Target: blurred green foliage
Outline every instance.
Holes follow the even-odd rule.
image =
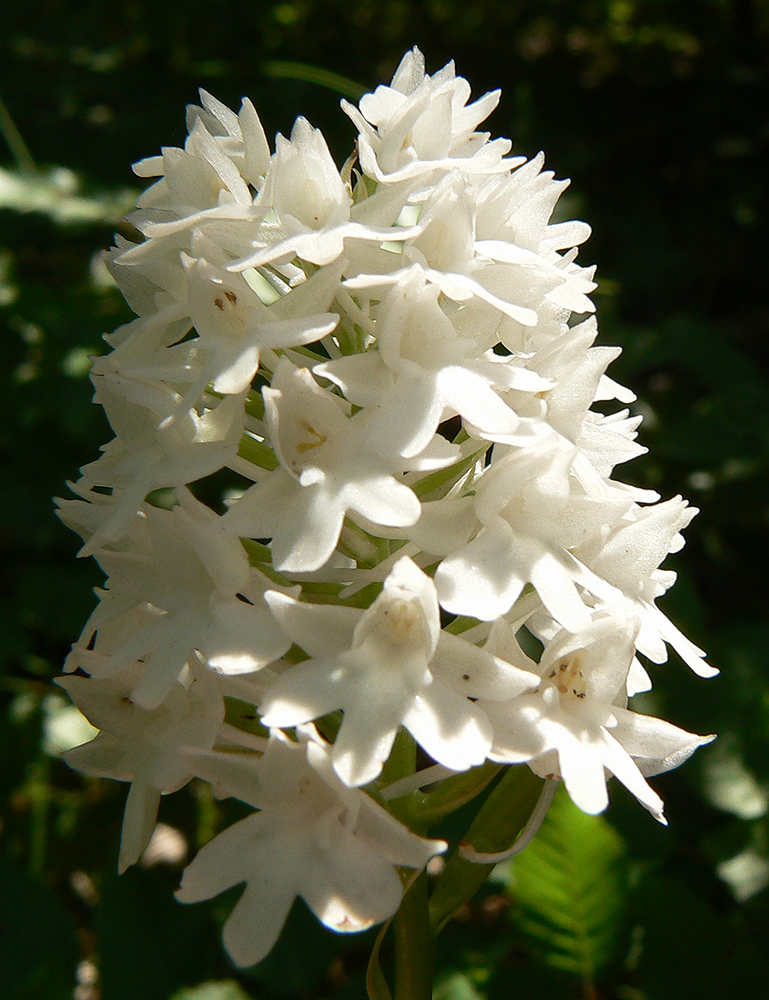
[[[118,879],[115,870],[124,788],[80,779],[56,756],[76,725],[52,681],[91,609],[99,568],[74,558],[78,543],[54,519],[51,499],[110,435],[87,381],[88,356],[102,349],[101,335],[130,317],[98,259],[138,188],[128,164],[184,139],[183,110],[201,84],[232,105],[251,95],[270,133],[287,130],[300,112],[324,130],[340,163],[355,137],[336,102],[388,79],[405,49],[418,43],[432,72],[452,57],[477,94],[501,86],[503,99],[489,126],[529,156],[544,147],[555,175],[573,177],[567,209],[595,228],[581,259],[599,264],[598,313],[603,342],[625,348],[611,374],[637,392],[650,454],[617,474],[668,496],[681,492],[702,508],[683,554],[668,561],[681,574],[665,608],[723,671],[706,684],[675,662],[654,671],[657,685],[642,707],[695,731],[721,734],[684,769],[656,779],[671,825],[663,831],[617,786],[606,817],[585,817],[558,799],[538,840],[450,922],[439,939],[437,1000],[567,999],[674,1000],[764,997],[769,967],[769,614],[766,567],[769,562],[769,300],[766,295],[769,6],[762,0],[275,0],[235,6],[216,0],[37,2],[3,5],[0,20],[0,199],[0,365],[5,418],[0,428],[4,476],[0,493],[2,729],[0,860],[0,995],[6,1000],[262,1000],[363,998],[366,961],[374,936],[334,937],[297,905],[276,952],[256,969],[235,973],[217,937],[230,900],[183,908],[172,899],[187,842],[201,843],[238,805],[214,802],[201,786],[163,800],[160,817],[170,841],[164,854]],[[456,839],[464,833],[456,821],[443,832]]]

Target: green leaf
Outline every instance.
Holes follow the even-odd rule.
[[[482,765],[451,776],[440,783],[434,791],[416,793],[414,797],[413,813],[428,827],[438,820],[469,802],[483,791],[501,770],[502,765],[487,761]]]
[[[598,971],[612,961],[617,953],[623,926],[623,892],[626,876],[623,842],[614,829],[602,818],[581,813],[562,789],[556,797],[540,832],[526,850],[508,863],[505,879],[513,903],[512,918],[530,943],[533,952],[551,965],[579,975],[585,984],[592,984]]]

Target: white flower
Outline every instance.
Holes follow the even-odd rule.
[[[573,801],[586,813],[599,813],[608,803],[605,770],[613,773],[660,822],[664,823],[662,800],[645,781],[644,774],[653,774],[683,761],[698,747],[713,740],[714,736],[700,737],[677,728],[661,720],[642,716],[624,708],[627,677],[634,655],[638,623],[613,614],[597,613],[589,626],[574,636],[562,630],[547,644],[537,669],[542,680],[536,692],[523,694],[509,702],[481,703],[494,725],[495,734],[490,759],[508,763],[528,762],[539,775],[562,778]],[[521,662],[523,654],[510,651],[510,638],[505,649],[497,651]]]
[[[328,264],[342,255],[346,239],[361,239],[380,243],[387,240],[404,239],[417,230],[386,226],[374,227],[354,219],[351,196],[334,163],[321,132],[300,116],[295,123],[289,140],[278,134],[275,153],[263,188],[257,200],[257,208],[268,214],[251,241],[256,250],[231,264],[232,271],[290,259],[295,256],[316,265]]]
[[[669,552],[678,552],[685,542],[681,532],[697,513],[697,509],[690,506],[679,496],[643,509],[635,505],[620,518],[607,524],[601,532],[575,549],[575,554],[593,571],[622,593],[598,594],[609,607],[626,604],[629,612],[640,619],[641,629],[637,645],[639,650],[655,662],[662,663],[667,659],[666,642],[670,644],[693,671],[701,677],[713,677],[719,672],[704,661],[705,653],[682,634],[656,606],[655,600],[667,591],[676,579],[675,572],[657,568]]]
[[[285,727],[305,723],[341,707],[345,715],[331,753],[335,771],[347,785],[362,785],[376,778],[388,757],[398,728],[403,725],[436,761],[458,772],[483,762],[490,746],[491,730],[484,715],[467,696],[499,696],[500,688],[510,695],[538,683],[535,676],[512,667],[459,638],[441,632],[434,583],[406,556],[395,562],[380,595],[366,611],[308,605],[277,593],[266,596],[284,630],[314,658],[286,670],[268,691],[259,708],[265,726]]]
[[[260,352],[265,349],[279,349],[312,343],[332,331],[339,320],[338,314],[323,312],[303,316],[300,306],[312,298],[321,279],[322,307],[327,306],[333,296],[336,276],[321,272],[278,301],[272,308],[266,306],[241,276],[229,273],[203,259],[194,259],[183,255],[182,260],[187,274],[189,315],[199,337],[194,346],[212,357],[205,367],[201,388],[212,380],[215,393],[238,394],[248,389],[259,366]],[[294,315],[286,315],[286,306],[294,311]]]
[[[550,218],[558,200],[569,184],[569,180],[555,181],[552,171],[542,172],[544,154],[540,153],[531,160],[507,174],[490,178],[478,195],[477,236],[482,240],[501,240],[545,255],[554,250],[569,249],[582,243],[589,237],[591,230],[585,222],[573,221],[549,224]]]
[[[187,105],[187,126],[190,133],[194,131],[196,120],[200,120],[228,158],[234,162],[245,181],[257,190],[261,187],[270,162],[270,150],[263,128],[252,102],[247,98],[243,99],[240,111],[236,114],[201,87],[199,91],[202,107]],[[146,170],[149,166],[149,161],[143,161]]]
[[[586,494],[571,472],[574,451],[562,449],[553,436],[524,449],[514,450],[494,462],[475,482],[474,508],[482,527],[475,538],[442,561],[435,575],[441,605],[449,611],[491,621],[507,613],[526,583],[532,583],[550,614],[565,627],[575,631],[585,627],[589,617],[577,586],[585,578],[569,550],[624,513],[633,501],[623,490],[608,491],[599,499]]]
[[[143,254],[139,260],[131,261],[130,256],[133,251],[146,244],[132,242],[116,233],[114,247],[102,253],[104,261],[130,307],[137,316],[151,321],[154,327],[167,325],[184,315],[183,303],[185,298],[185,275],[179,265],[179,253],[188,243],[186,238],[164,245],[164,253]],[[140,321],[135,320],[104,336],[105,340],[113,347],[120,345],[132,332],[143,325]]]
[[[112,255],[109,263],[118,283],[140,317],[106,337],[113,349],[107,360],[96,363],[96,371],[118,371],[121,375],[151,383],[160,381],[176,388],[189,384],[168,422],[172,423],[198,402],[210,382],[215,393],[240,394],[248,389],[259,365],[260,354],[266,349],[286,349],[314,342],[333,331],[340,316],[327,310],[338,289],[342,262],[319,269],[307,280],[303,273],[294,287],[281,282],[268,293],[277,299],[267,306],[246,279],[263,279],[263,275],[236,275],[225,269],[232,256],[197,228],[189,238],[166,240],[162,251],[126,264],[124,252]],[[197,336],[187,336],[193,326]]]
[[[455,172],[445,177],[430,194],[419,220],[420,234],[404,244],[400,268],[389,273],[363,273],[345,280],[345,288],[381,298],[381,291],[399,280],[412,262],[422,265],[426,278],[438,286],[441,292],[454,302],[480,301],[524,325],[533,326],[537,321],[536,307],[553,291],[569,279],[563,270],[532,251],[499,241],[487,241],[483,244],[476,243],[475,232],[476,196],[471,186],[462,174]],[[595,286],[583,281],[576,286],[571,308],[594,308],[583,293]]]
[[[405,468],[394,444],[373,436],[363,414],[348,418],[343,400],[317,385],[308,369],[296,368],[283,358],[273,378],[272,387],[263,390],[269,438],[282,465],[246,492],[222,519],[228,531],[255,538],[272,538],[273,564],[284,573],[316,570],[329,559],[337,543],[345,514],[350,509],[374,524],[401,527],[417,522],[421,508],[415,493],[396,477]],[[434,452],[423,459],[427,468],[448,464],[455,458],[456,451],[439,438]],[[419,456],[410,467],[420,467]]]
[[[83,467],[78,485],[81,491],[90,487],[109,487],[113,489],[112,511],[79,553],[83,556],[93,554],[99,547],[123,534],[147,494],[162,487],[182,486],[221,469],[235,456],[243,429],[244,417],[241,397],[229,396],[215,406],[200,413],[192,408],[180,413],[179,407],[182,397],[167,385],[129,378],[109,370],[105,365],[92,375],[96,388],[95,401],[103,405],[116,437],[102,448],[102,457]]]
[[[522,392],[536,393],[550,388],[553,383],[524,368],[505,364],[500,358],[484,356],[488,344],[479,345],[477,339],[457,331],[439,303],[440,291],[436,284],[427,282],[423,268],[417,264],[404,272],[379,307],[377,318],[377,350],[347,356],[314,367],[314,372],[337,383],[355,405],[379,407],[372,425],[382,434],[400,438],[399,455],[412,458],[428,445],[446,411],[460,415],[473,427],[490,435],[502,435],[518,444],[530,442],[535,432],[502,400],[493,387],[516,388]]]
[[[253,216],[253,198],[247,182],[236,165],[223,151],[221,142],[209,132],[201,116],[195,115],[184,149],[165,146],[161,156],[143,160],[134,165],[134,172],[143,177],[160,175],[160,179],[140,196],[137,202],[137,211],[130,217],[133,224],[148,237],[168,234],[189,228],[202,220],[221,215],[227,218],[248,218]]]
[[[56,681],[70,696],[89,721],[101,731],[93,740],[66,752],[63,757],[70,766],[90,776],[111,778],[131,783],[124,814],[119,863],[120,873],[136,862],[149,841],[155,822],[160,795],[177,791],[194,776],[194,769],[184,754],[187,749],[210,750],[224,716],[224,705],[213,673],[193,657],[178,681],[173,683],[163,701],[150,711],[133,702],[131,694],[139,681],[143,669],[140,664],[131,665],[103,678],[67,676]]]
[[[206,663],[221,672],[234,674],[254,671],[282,655],[290,646],[262,598],[268,582],[256,569],[250,567],[242,544],[224,530],[220,518],[184,489],[178,490],[179,505],[169,511],[147,506],[136,519],[130,533],[123,539],[120,548],[98,550],[96,555],[108,578],[99,605],[86,625],[74,655],[75,664],[80,666],[78,657],[93,644],[91,663],[99,663],[98,672],[102,676],[141,659],[146,666],[130,696],[147,710],[156,707],[167,695],[193,651],[198,651]]]
[[[701,676],[715,673],[654,604],[675,578],[658,567],[694,513],[684,502],[612,480],[614,467],[644,451],[635,441],[639,417],[591,408],[600,401],[635,398],[604,374],[618,350],[594,346],[597,324],[576,318],[592,311],[593,269],[577,264],[577,248],[590,234],[586,223],[550,221],[566,183],[543,170],[543,158],[505,160],[511,142],[475,130],[497,103],[498,92],[469,104],[470,87],[449,64],[431,77],[417,48],[405,55],[392,81],[345,109],[359,130],[356,155],[337,170],[323,135],[303,118],[271,149],[250,101],[237,114],[204,91],[187,113],[187,142],[135,166],[139,176],[156,178],[130,219],[145,238],[137,243],[118,237],[106,263],[138,317],[105,337],[111,352],[95,361],[92,381],[115,434],[59,507],[62,520],[81,534],[108,577],[97,606],[66,662],[62,685],[102,731],[92,743],[68,753],[74,767],[131,782],[123,829],[120,869],[136,860],[150,835],[160,796],[197,776],[259,810],[214,838],[185,871],[178,898],[195,901],[246,883],[223,934],[234,961],[247,966],[268,954],[297,895],[331,928],[356,931],[393,916],[404,894],[398,866],[420,868],[445,844],[416,837],[358,787],[376,781],[376,796],[402,796],[490,759],[563,780],[576,804],[594,814],[607,805],[607,776],[614,773],[662,823],[662,803],[645,777],[676,766],[708,740],[628,710],[627,698],[652,685],[636,652],[661,663],[670,643]],[[381,777],[401,727],[420,745],[419,773]],[[545,647],[539,665],[524,655],[515,637],[523,627]],[[197,500],[187,485],[202,480],[199,493],[227,506],[223,517]],[[522,838],[541,820],[555,782],[551,780]]]
[[[360,111],[344,100],[341,105],[359,129],[359,154],[364,172],[381,183],[391,184],[457,167],[468,174],[484,174],[505,171],[523,159],[503,161],[502,157],[511,149],[511,142],[505,138],[488,142],[489,134],[475,132],[475,127],[489,115],[499,101],[499,91],[492,92],[466,107],[471,88],[464,78],[455,76],[453,62],[431,77],[425,74],[424,56],[416,47],[404,56],[389,86],[381,86],[360,100]]]
[[[246,888],[226,923],[222,937],[234,963],[244,967],[264,959],[276,941],[294,899],[300,895],[322,922],[336,931],[356,932],[389,918],[399,906],[403,891],[395,865],[422,868],[432,856],[446,849],[446,842],[422,839],[405,828],[363,792],[345,787],[335,775],[323,746],[305,735],[303,743],[294,743],[275,735],[261,761],[242,754],[190,754],[190,761],[197,774],[211,781],[218,795],[233,795],[261,811],[235,824],[209,842],[185,870],[176,898],[185,903],[209,898],[243,882]]]

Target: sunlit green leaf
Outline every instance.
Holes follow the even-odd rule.
[[[625,881],[624,844],[615,830],[601,817],[586,815],[574,806],[563,790],[557,796],[537,837],[522,853],[507,864],[506,885],[513,904],[512,911],[514,922],[524,934],[535,953],[554,966],[580,975],[585,983],[592,983],[598,971],[611,962],[616,955],[622,935]]]

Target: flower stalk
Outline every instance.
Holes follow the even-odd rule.
[[[395,946],[395,967],[393,1000],[432,1000],[435,948],[435,941],[429,918],[427,872],[421,871],[405,893],[399,908],[393,919],[393,926]]]

